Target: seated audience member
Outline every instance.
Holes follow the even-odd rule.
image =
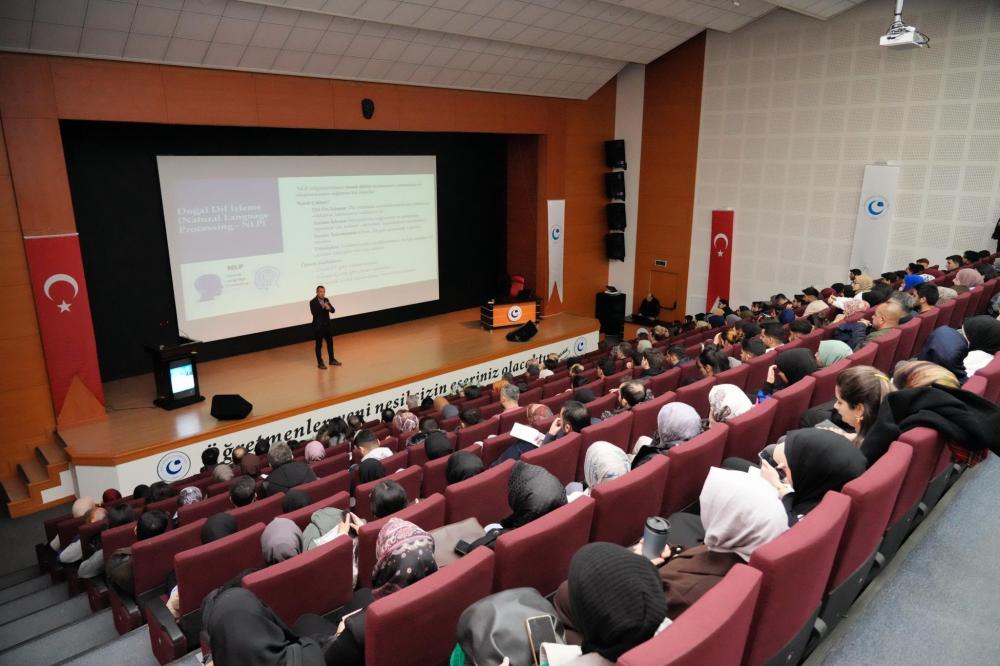
[[[361,462],[371,459],[374,460],[382,460],[392,455],[393,451],[387,447],[381,445],[376,435],[369,430],[362,430],[356,436],[353,444],[355,449],[352,459]]]
[[[956,330],[946,326],[940,326],[933,331],[925,341],[922,349],[917,355],[917,359],[931,362],[941,366],[954,374],[962,385],[967,379],[964,364],[969,348],[967,340]]]
[[[958,270],[962,267],[964,263],[964,258],[960,255],[951,255],[946,258],[946,271],[950,273]]]
[[[102,500],[101,504],[106,507],[110,504],[122,499],[121,492],[114,488],[107,488],[102,494]]]
[[[134,594],[133,564],[131,547],[116,549],[105,567],[106,580],[122,592],[130,596]],[[166,512],[159,510],[145,511],[138,519],[135,530],[137,542],[163,534],[167,529],[170,519]]]
[[[390,479],[386,479],[375,486],[372,490],[370,496],[371,511],[375,519],[383,518],[406,507],[408,503],[408,498],[405,490],[397,481]]]
[[[271,448],[268,454],[269,461],[272,469],[268,477],[263,483],[264,495],[269,497],[279,492],[286,492],[293,487],[317,480],[317,476],[309,465],[304,462],[294,460],[291,448],[286,444],[280,443]]]
[[[597,542],[584,545],[571,559],[567,580],[557,591],[554,601],[558,617],[566,629],[581,634],[583,656],[567,663],[596,666],[612,666],[621,655],[664,630],[669,630],[668,606],[657,570],[649,560],[615,544]]]
[[[256,498],[256,482],[253,478],[246,476],[241,476],[232,483],[229,490],[230,499],[234,507],[240,507],[245,506],[253,502]]]
[[[666,371],[664,356],[659,349],[650,348],[643,352],[643,357],[640,363],[642,370],[639,377],[650,377],[660,375]]]
[[[539,373],[539,378],[545,379],[552,376],[558,367],[559,363],[559,357],[557,354],[549,353],[543,361],[543,367]]]
[[[525,376],[528,381],[534,381],[540,379],[540,366],[537,359],[530,359],[526,362],[525,371]]]
[[[744,339],[741,344],[741,360],[745,363],[757,357],[762,356],[769,351],[760,338],[753,337],[753,338]]]
[[[953,287],[956,292],[960,294],[970,291],[972,288],[980,286],[985,282],[982,274],[974,268],[963,268],[957,272],[954,280]]]
[[[64,547],[59,554],[58,558],[60,562],[66,564],[78,562],[82,559],[82,541],[81,543],[78,533],[73,542]],[[103,507],[97,506],[92,506],[84,515],[84,524],[91,524],[104,521],[107,517],[107,512]]]
[[[222,512],[208,517],[200,532],[201,543],[204,545],[234,534],[238,531],[238,527],[235,518],[228,513]]]
[[[768,322],[763,325],[760,339],[768,350],[773,350],[789,341],[788,334],[786,333],[782,324],[778,322]]]
[[[460,413],[458,406],[448,403],[442,410],[442,419],[451,419],[459,417]]]
[[[871,291],[874,286],[874,282],[872,278],[866,274],[861,274],[856,276],[851,284],[853,290],[855,295],[860,295]]]
[[[748,396],[737,386],[730,384],[721,384],[712,387],[709,392],[709,428],[718,423],[724,423],[749,411],[753,405]]]
[[[590,383],[586,376],[582,374],[578,374],[571,377],[571,388],[576,389],[584,386],[589,383]]]
[[[201,473],[211,472],[218,463],[220,455],[219,449],[215,447],[210,447],[202,452],[201,457],[203,465],[201,469]]]
[[[724,310],[721,308],[715,308],[708,314],[707,320],[710,328],[716,328],[724,326],[726,322]]]
[[[393,429],[395,433],[402,435],[419,429],[419,420],[415,414],[409,411],[401,411],[393,418]]]
[[[506,384],[501,388],[499,400],[504,412],[507,412],[515,410],[519,408],[518,402],[520,395],[520,391],[517,386],[510,384]]]
[[[778,353],[775,365],[771,366],[764,386],[762,390],[764,394],[769,395],[794,384],[817,370],[815,358],[809,349],[797,348]]]
[[[392,423],[395,416],[395,412],[391,408],[386,408],[381,411],[380,418],[383,425],[390,427],[392,426]]]
[[[103,574],[105,569],[103,551],[101,544],[101,534],[94,535],[93,552],[89,557],[81,562],[77,570],[77,576],[81,579],[94,578]],[[115,528],[135,521],[135,512],[129,504],[123,503],[107,508],[108,529]]]
[[[241,587],[222,588],[218,595],[205,600],[202,623],[208,636],[212,656],[217,664],[300,664],[304,666],[322,666],[324,662],[324,652],[319,642],[311,638],[301,637],[294,632],[250,591]]]
[[[461,396],[469,400],[473,400],[478,399],[481,395],[482,390],[480,386],[476,384],[465,384],[460,390]]]
[[[812,315],[821,313],[827,309],[827,305],[821,297],[820,292],[814,287],[810,286],[803,290],[803,294],[806,305],[803,316],[808,317]]]
[[[699,356],[697,363],[703,377],[712,377],[728,370],[731,368],[729,358],[725,352],[714,345],[706,345]]]
[[[178,490],[170,485],[163,481],[157,481],[150,486],[149,494],[147,500],[147,504],[161,501],[172,497],[176,497],[178,493]]]
[[[652,348],[652,343],[649,332],[646,328],[639,328],[636,332],[636,351],[641,353]]]
[[[310,517],[310,522],[302,532],[303,552],[310,550],[328,543],[334,539],[345,535],[349,537],[352,529],[356,530],[365,523],[352,513],[343,511],[334,507],[326,507],[314,511]],[[352,573],[356,582],[356,569]]]
[[[450,455],[454,450],[445,432],[440,430],[435,430],[427,434],[423,444],[428,460],[433,460]]]
[[[293,489],[286,493],[282,503],[282,513],[289,513],[310,505],[313,501],[310,494],[300,489]]]
[[[320,441],[314,440],[306,444],[305,449],[304,459],[306,463],[312,463],[322,461],[326,456],[326,450],[323,444]]]
[[[838,375],[835,387],[835,398],[830,412],[829,403],[817,406],[803,414],[801,422],[822,417],[824,408],[829,416],[815,423],[815,427],[830,430],[843,436],[859,448],[862,446],[865,436],[874,424],[885,398],[894,388],[890,378],[873,366],[856,366],[843,371]]]
[[[241,461],[243,456],[247,453],[246,447],[242,446],[238,446],[233,449],[232,454],[232,462],[234,467],[239,467]]]
[[[582,387],[573,392],[573,400],[586,404],[596,399],[596,396],[591,388]]]
[[[405,401],[405,409],[401,409],[400,412],[408,411],[409,412],[414,412],[419,411],[421,402],[419,397],[415,395],[411,394],[407,394]]]
[[[632,468],[637,467],[657,453],[664,453],[669,449],[693,438],[702,432],[702,421],[696,410],[688,404],[679,402],[671,402],[661,407],[657,416],[657,431],[651,436],[640,436],[634,444],[633,451]]]
[[[266,456],[270,449],[270,442],[262,438],[255,443],[254,452],[258,457],[262,457]]]
[[[609,357],[604,357],[597,361],[596,367],[597,372],[596,374],[598,380],[615,374],[616,365],[614,359]]]
[[[440,395],[433,398],[433,407],[434,411],[438,412],[442,412],[445,407],[450,404],[446,396]]]
[[[897,366],[893,375],[893,384],[897,390],[925,387],[937,384],[957,390],[961,388],[961,384],[956,376],[950,371],[935,363],[928,361],[915,360],[901,363]]]
[[[946,287],[942,285],[938,285],[938,305],[941,305],[958,297],[958,292],[954,289],[950,287]]]
[[[912,294],[906,291],[894,291],[889,297],[888,302],[896,303],[900,308],[903,313],[899,320],[898,324],[901,325],[905,324],[912,320],[918,313],[916,309],[916,300]]]
[[[354,435],[360,430],[364,428],[364,418],[360,415],[356,413],[352,413],[347,416],[346,422],[349,428],[345,439],[352,440]],[[335,443],[340,443],[339,441]]]
[[[233,469],[229,466],[220,464],[215,466],[212,472],[213,479],[217,482],[231,481],[234,477]]]
[[[885,335],[895,328],[899,326],[901,318],[906,314],[900,304],[894,301],[889,301],[881,304],[877,307],[873,316],[871,329],[864,339],[862,346],[871,342]]]
[[[631,464],[628,456],[620,447],[605,441],[599,441],[593,443],[586,451],[584,465],[584,481],[586,488],[575,482],[567,486],[567,499],[571,501],[583,495],[590,495],[592,489],[604,483],[623,476],[631,470]]]
[[[647,400],[652,399],[652,394],[643,383],[637,380],[632,380],[622,383],[617,390],[618,398],[618,406],[613,410],[607,410],[601,414],[601,419],[603,420],[630,410],[636,405]]]
[[[145,484],[140,484],[135,486],[132,494],[133,499],[147,499],[149,492],[149,486]]]
[[[789,324],[789,341],[797,341],[809,335],[814,331],[814,327],[808,319],[801,318],[793,321]]]
[[[567,500],[565,489],[557,478],[544,468],[521,461],[516,461],[508,480],[508,504],[511,509],[511,514],[499,522],[502,530],[512,530],[527,524],[566,504]]]
[[[963,361],[966,374],[970,377],[994,360],[994,355],[1000,351],[1000,321],[987,315],[978,315],[965,320],[963,330],[969,345],[969,352]]]
[[[469,408],[462,410],[459,416],[460,420],[458,428],[469,427],[481,423],[482,419],[480,411],[478,408]]]
[[[575,379],[577,376],[581,375],[586,372],[585,366],[580,363],[574,363],[569,366],[569,375],[571,379]]]
[[[425,416],[419,420],[419,429],[417,433],[409,437],[406,443],[410,446],[422,444],[426,439],[429,433],[437,431],[441,432],[438,420],[431,416]]]
[[[930,282],[925,282],[918,285],[913,289],[913,293],[916,303],[916,308],[919,313],[924,313],[929,311],[937,305],[939,298],[939,291],[937,286]]]
[[[665,355],[666,360],[670,362],[670,367],[681,367],[690,365],[695,362],[687,357],[684,346],[678,345],[672,345],[667,348]]]
[[[529,426],[537,428],[540,424],[549,419],[553,416],[551,409],[546,405],[539,403],[531,403],[526,410],[526,419]]]
[[[458,451],[450,457],[446,465],[445,473],[446,481],[448,485],[462,481],[472,477],[482,472],[485,468],[482,459],[478,456],[468,451]]]
[[[546,443],[558,439],[571,432],[580,432],[584,428],[592,424],[586,405],[576,400],[569,400],[563,406],[559,415],[552,423],[544,441]]]
[[[839,340],[824,340],[820,342],[816,357],[818,367],[828,367],[853,353],[851,347],[844,342]]]
[[[945,274],[936,268],[931,268],[930,260],[926,258],[920,258],[915,262],[922,267],[921,273],[924,274],[929,275],[933,278],[937,278],[941,277]]]
[[[269,565],[275,564],[291,558],[303,552],[303,534],[297,524],[288,518],[276,517],[266,526],[261,537],[261,545],[265,562]]]
[[[380,461],[373,458],[370,458],[361,462],[358,466],[358,483],[367,483],[386,477],[387,473],[384,467]],[[351,492],[353,495],[354,487],[351,487]]]
[[[706,320],[706,315],[703,313],[699,313],[695,315],[695,329],[699,330],[703,330],[711,328],[711,326]]]
[[[243,476],[246,476],[255,479],[260,475],[261,462],[259,456],[248,452],[241,460],[240,465],[243,472]]]
[[[979,251],[971,250],[967,250],[963,252],[963,266],[974,267],[980,262],[981,256]]]
[[[178,496],[178,507],[194,504],[203,500],[203,492],[198,486],[188,486],[180,489]],[[176,522],[177,517],[176,512],[173,517]]]

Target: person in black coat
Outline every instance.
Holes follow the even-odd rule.
[[[309,465],[301,461],[294,460],[292,451],[287,443],[279,443],[270,448],[268,455],[272,470],[263,484],[264,494],[268,497],[280,492],[286,492],[292,488],[318,479],[316,474]]]
[[[330,323],[330,315],[336,311],[330,302],[325,296],[325,290],[324,286],[317,286],[316,295],[309,303],[312,320],[312,325],[315,341],[315,352],[318,368],[326,369],[322,356],[322,344],[325,339],[330,365],[338,366],[342,365],[334,356],[331,324]]]

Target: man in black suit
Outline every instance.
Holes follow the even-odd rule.
[[[309,302],[310,309],[312,316],[312,324],[315,340],[315,353],[319,369],[326,369],[322,356],[322,344],[325,339],[330,364],[336,366],[342,365],[334,356],[333,349],[332,332],[330,322],[330,315],[336,310],[325,296],[325,290],[324,286],[317,286],[316,291],[316,297]]]

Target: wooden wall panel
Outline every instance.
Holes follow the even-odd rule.
[[[667,271],[677,275],[677,310],[663,313],[664,318],[681,318],[687,311],[686,299],[692,230],[705,43],[705,33],[701,33],[647,66],[645,73],[643,128],[634,292],[638,298],[646,294],[654,259],[667,259]],[[663,306],[670,306],[673,295],[657,294]]]
[[[9,163],[15,189],[19,220],[24,236],[75,232],[75,223],[58,120],[54,118],[11,118],[3,120]]]
[[[4,119],[13,118],[57,118],[57,111],[49,60],[42,57],[30,57],[0,53],[0,113]]]
[[[167,110],[167,122],[185,124],[242,125],[251,126],[259,124],[253,75],[245,72],[169,67],[161,67]]]
[[[321,128],[334,128],[334,108],[333,91],[329,81],[320,79],[259,74],[253,74],[255,89],[258,118],[261,125],[278,127]]]
[[[539,180],[538,167],[538,137],[534,135],[515,135],[508,138],[507,165],[507,273],[525,276],[527,285],[540,293],[544,285],[537,280],[537,258],[538,250],[535,231],[539,222],[537,205]]]
[[[147,64],[53,58],[50,63],[58,117],[70,119],[85,119],[98,117],[113,121],[165,122],[167,116],[162,74],[157,66]]]

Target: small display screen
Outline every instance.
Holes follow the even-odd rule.
[[[169,370],[170,374],[171,390],[174,398],[182,398],[195,395],[196,388],[193,364],[187,359],[171,362]]]

